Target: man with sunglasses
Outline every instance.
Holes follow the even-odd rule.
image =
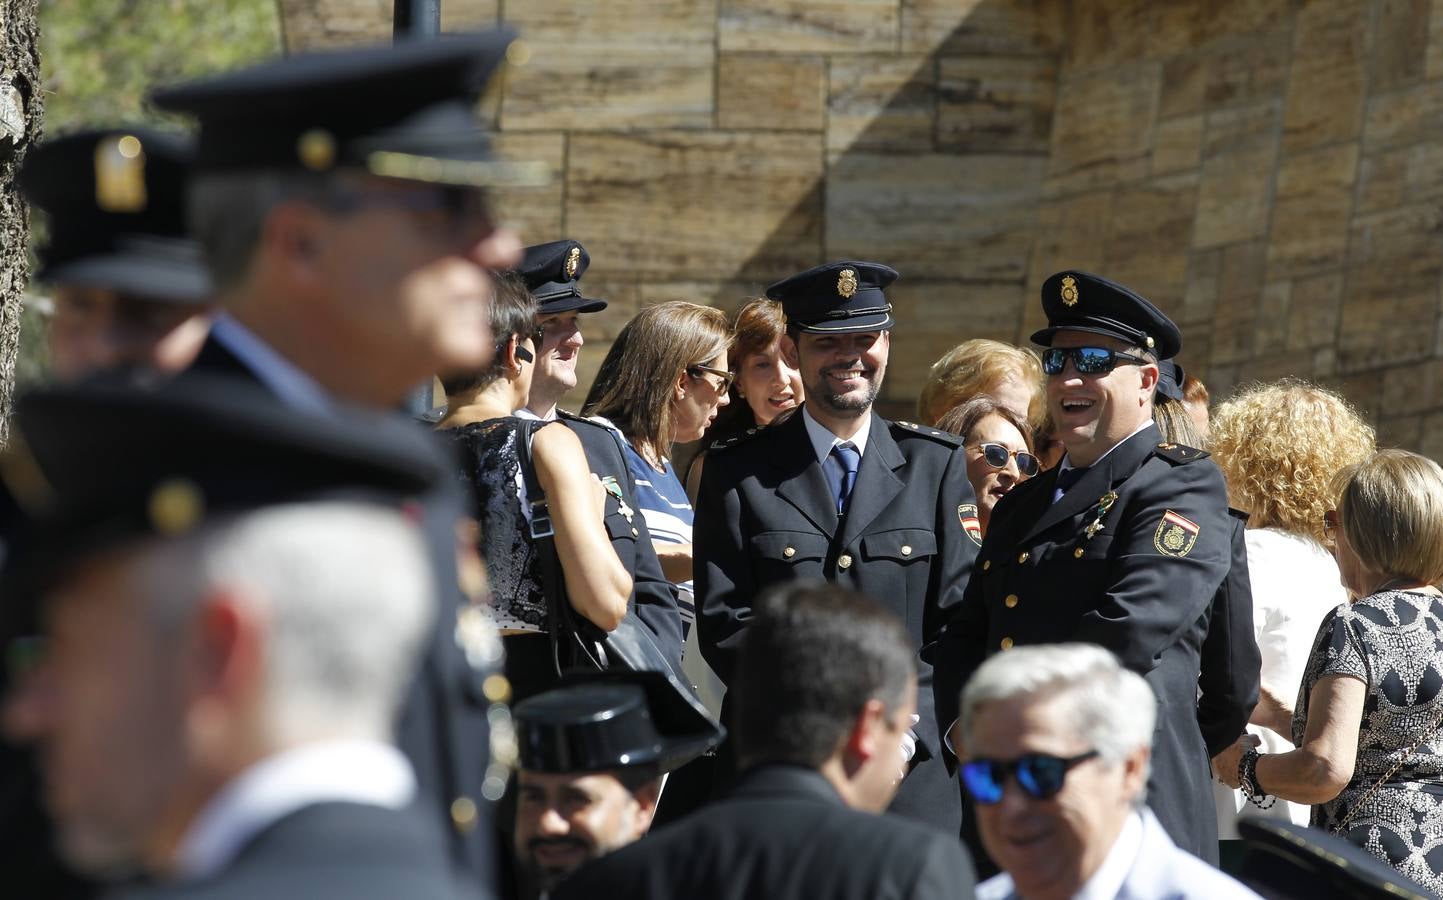
[[[584,295],[578,283],[589,267],[589,253],[575,240],[563,240],[525,247],[522,261],[508,277],[519,278],[537,302],[536,363],[526,406],[516,411],[517,417],[562,421],[581,441],[589,466],[608,489],[604,521],[614,550],[634,581],[632,609],[680,675],[684,641],[677,587],[665,577],[639,506],[635,481],[630,473],[619,435],[608,427],[558,407],[562,396],[577,385],[576,364],[583,341],[578,317],[606,309],[607,301]]]
[[[520,260],[520,240],[488,215],[487,189],[530,179],[535,167],[495,161],[475,110],[481,93],[515,35],[503,30],[297,56],[155,91],[152,100],[159,108],[199,119],[198,149],[189,192],[190,225],[202,246],[222,311],[193,368],[260,383],[283,405],[323,419],[345,404],[396,411],[416,384],[437,374],[477,370],[489,361],[493,343],[488,324],[494,273]],[[398,743],[417,771],[417,801],[445,826],[452,859],[484,885],[494,874],[494,835],[486,823],[505,774],[490,770],[490,718],[502,715],[509,688],[498,673],[500,641],[475,616],[456,562],[465,507],[454,482],[433,489],[418,505],[442,605],[435,615],[425,658],[397,722]]]
[[[757,593],[771,584],[802,578],[822,578],[869,595],[903,620],[917,648],[934,637],[944,619],[944,610],[960,601],[980,542],[975,496],[967,475],[967,457],[958,438],[935,429],[882,419],[872,410],[886,371],[893,318],[884,290],[899,276],[895,270],[873,262],[841,261],[820,266],[770,285],[766,296],[781,303],[788,326],[780,347],[786,362],[800,371],[807,398],[800,411],[782,422],[711,448],[699,490],[694,529],[698,623],[703,653],[722,681],[729,684]],[[906,773],[891,809],[955,835],[961,819],[959,788],[945,769],[929,691],[922,692],[919,723],[905,740]]]
[[[1087,273],[1064,270],[1045,280],[1041,298],[1049,325],[1032,336],[1042,351],[1048,408],[1067,453],[1058,467],[1018,486],[997,504],[964,600],[938,643],[924,654],[936,665],[937,708],[942,729],[955,722],[959,689],[988,656],[1027,644],[1085,641],[1113,652],[1124,666],[1144,676],[1162,703],[1148,792],[1152,809],[1177,846],[1215,863],[1218,852],[1208,753],[1200,728],[1197,705],[1201,649],[1208,630],[1207,612],[1231,568],[1232,526],[1222,475],[1204,452],[1164,440],[1151,420],[1160,359],[1175,357],[1182,343],[1178,328],[1150,302],[1124,286]]]
[[[977,896],[986,900],[1046,900],[1079,897],[1104,900],[1120,897],[1226,900],[1257,897],[1253,892],[1177,847],[1144,802],[1158,700],[1142,677],[1121,667],[1111,653],[1093,645],[1073,643],[1027,647],[993,657],[979,668],[962,695],[962,781],[975,806],[982,843],[1003,872],[979,885]]]

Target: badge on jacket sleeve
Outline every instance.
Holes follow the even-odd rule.
[[[1164,513],[1153,538],[1155,547],[1161,554],[1177,557],[1186,557],[1195,544],[1200,530],[1198,525],[1168,508]]]
[[[978,507],[974,504],[962,504],[957,507],[957,512],[960,524],[970,539],[979,546],[982,544],[982,532],[980,524]]]

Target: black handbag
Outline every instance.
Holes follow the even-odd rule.
[[[630,607],[617,628],[606,632],[578,614],[571,605],[566,595],[547,499],[536,473],[532,457],[533,434],[548,422],[528,421],[523,433],[521,460],[530,516],[530,536],[540,560],[543,587],[546,597],[548,624],[554,664],[558,677],[573,669],[599,671],[617,668],[635,671],[661,671],[693,703],[700,704],[687,686],[685,676],[677,671],[656,643],[650,632]]]

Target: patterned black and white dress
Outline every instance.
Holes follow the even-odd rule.
[[[1309,693],[1322,676],[1352,676],[1367,686],[1358,744],[1358,755],[1352,780],[1337,798],[1313,808],[1312,825],[1332,832],[1360,802],[1343,835],[1434,893],[1443,895],[1443,733],[1429,733],[1389,780],[1364,800],[1370,789],[1404,757],[1409,747],[1438,720],[1443,703],[1443,597],[1411,591],[1383,591],[1331,611],[1321,624],[1303,680],[1293,722],[1294,743],[1301,744],[1307,719]]]

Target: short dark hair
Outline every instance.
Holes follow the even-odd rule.
[[[910,682],[916,677],[916,651],[900,620],[878,603],[857,592],[823,582],[803,581],[786,583],[763,594],[755,606],[755,615],[743,639],[734,686],[737,701],[733,723],[739,759],[743,767],[764,762],[783,762],[817,768],[835,752],[851,730],[867,701],[879,699],[890,714],[904,703]]]
[[[490,306],[490,325],[495,343],[492,362],[483,369],[441,375],[440,380],[448,397],[485,387],[500,377],[505,365],[505,353],[512,336],[522,341],[534,333],[538,305],[520,278],[512,274],[494,276],[495,288]]]

